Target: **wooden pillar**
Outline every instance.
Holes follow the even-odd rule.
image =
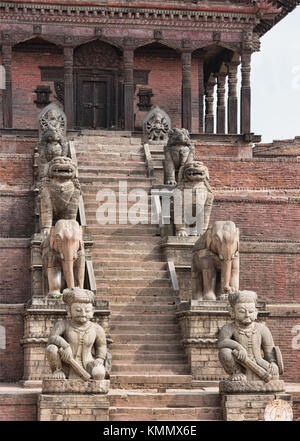
[[[64,110],[66,114],[68,128],[74,128],[74,95],[73,72],[73,47],[64,47]]]
[[[226,80],[227,72],[226,72],[222,70],[221,71],[217,73],[217,133],[225,134],[226,120],[225,97],[225,84]]]
[[[2,65],[4,70],[3,74],[5,75],[5,87],[2,91],[3,120],[3,128],[12,128],[13,126],[12,98],[12,74],[11,70],[12,52],[12,46],[10,45],[2,44]]]
[[[203,134],[204,128],[203,124],[204,120],[204,110],[203,99],[205,94],[204,79],[204,54],[200,54],[198,61],[198,86],[199,106],[199,132]]]
[[[237,76],[238,62],[230,62],[228,65],[228,134],[234,134],[238,133],[238,126],[237,122],[238,116],[238,108],[237,85]]]
[[[216,83],[216,79],[214,75],[212,74],[211,74],[206,84],[205,89],[206,94],[205,99],[206,104],[205,121],[205,132],[208,133],[214,133],[214,87]]]
[[[191,50],[186,50],[181,53],[182,69],[182,127],[186,129],[191,133],[192,127],[192,105],[191,82]]]
[[[124,48],[123,54],[124,60],[124,129],[130,131],[134,130],[134,80],[133,76],[134,62],[134,48]]]
[[[242,77],[241,92],[241,134],[246,134],[251,132],[251,87],[250,83],[251,61],[251,52],[247,51],[243,51],[241,58],[241,73]]]

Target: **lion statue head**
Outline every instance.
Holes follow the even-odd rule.
[[[168,133],[169,136],[168,141],[168,146],[180,145],[185,146],[189,146],[191,145],[191,141],[188,130],[184,129],[174,128],[175,129],[170,129]]]
[[[49,178],[53,178],[61,180],[70,180],[76,177],[76,167],[71,158],[66,157],[62,156],[57,156],[59,157],[55,157],[47,164],[48,166],[48,170],[47,174]]]
[[[193,162],[186,164],[180,169],[178,178],[178,182],[179,184],[184,183],[199,183],[201,182],[208,183],[209,179],[209,173],[208,169],[202,162],[198,161],[193,161]]]

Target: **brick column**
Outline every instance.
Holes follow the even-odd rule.
[[[214,87],[216,83],[216,79],[214,75],[211,74],[206,84],[205,89],[206,94],[205,99],[206,104],[205,123],[205,132],[208,133],[214,133]]]
[[[191,84],[191,50],[186,50],[181,53],[182,69],[182,127],[186,129],[191,133],[192,127],[192,107]]]
[[[226,121],[225,106],[225,84],[227,73],[222,71],[220,71],[217,75],[217,133],[221,133],[224,134],[225,132]]]
[[[242,77],[241,92],[241,134],[250,133],[251,131],[251,87],[250,83],[251,61],[251,51],[243,51],[241,58],[241,73]]]
[[[73,72],[73,47],[64,47],[64,111],[66,112],[68,128],[74,128],[74,95]]]
[[[204,129],[203,125],[204,113],[203,98],[205,94],[204,79],[204,54],[199,55],[198,66],[198,85],[199,105],[199,133],[203,133]]]
[[[4,69],[5,79],[5,89],[2,90],[2,96],[3,118],[3,128],[12,128],[13,126],[12,98],[12,74],[11,70],[12,50],[12,46],[4,44],[2,46],[2,64]]]
[[[124,48],[123,54],[124,60],[124,126],[125,130],[129,130],[130,131],[134,130],[134,81],[133,77],[134,61],[134,48]]]
[[[232,62],[228,64],[228,133],[236,134],[238,131],[237,121],[238,115],[238,109],[237,86],[237,76],[238,62]]]

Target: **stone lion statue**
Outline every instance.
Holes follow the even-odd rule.
[[[62,156],[58,156],[53,158],[50,162],[45,165],[45,171],[46,177],[42,179],[39,187],[40,195],[40,212],[41,230],[47,229],[49,233],[51,226],[58,220],[63,219],[76,220],[79,202],[80,192],[80,185],[78,180],[76,177],[76,167],[70,158]]]
[[[191,163],[194,159],[194,147],[192,146],[188,130],[175,128],[169,130],[169,134],[168,141],[164,149],[165,158],[164,165],[164,178],[165,184],[175,186],[177,183],[176,179],[180,168],[186,164]]]
[[[183,212],[182,223],[176,223],[176,219],[174,219],[176,235],[180,237],[188,237],[188,227],[196,227],[197,230],[194,234],[200,235],[206,231],[208,227],[214,196],[211,188],[209,184],[209,173],[207,168],[201,161],[193,161],[182,166],[178,174],[178,185],[176,191],[180,190],[181,192]],[[186,214],[194,217],[194,223],[188,222]]]

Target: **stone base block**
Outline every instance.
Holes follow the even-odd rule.
[[[109,390],[110,384],[110,380],[94,380],[84,381],[80,379],[44,379],[42,385],[42,393],[45,394],[56,393],[54,394],[65,393],[75,393],[79,394],[80,393],[85,394],[89,393],[96,394],[96,393],[103,394],[107,394]]]
[[[109,397],[104,394],[86,394],[82,393],[78,394],[74,393],[68,394],[40,394],[38,405],[38,421],[109,421]]]
[[[292,399],[291,395],[285,394],[270,394],[267,393],[263,394],[222,394],[222,403],[223,419],[226,421],[265,421],[265,410],[267,405],[271,402],[279,399],[287,402],[292,406]]]
[[[235,381],[225,380],[220,382],[219,387],[220,393],[234,394],[237,393],[262,393],[267,392],[265,393],[276,392],[283,392],[285,389],[285,384],[283,380],[272,380],[267,383],[263,381]]]

